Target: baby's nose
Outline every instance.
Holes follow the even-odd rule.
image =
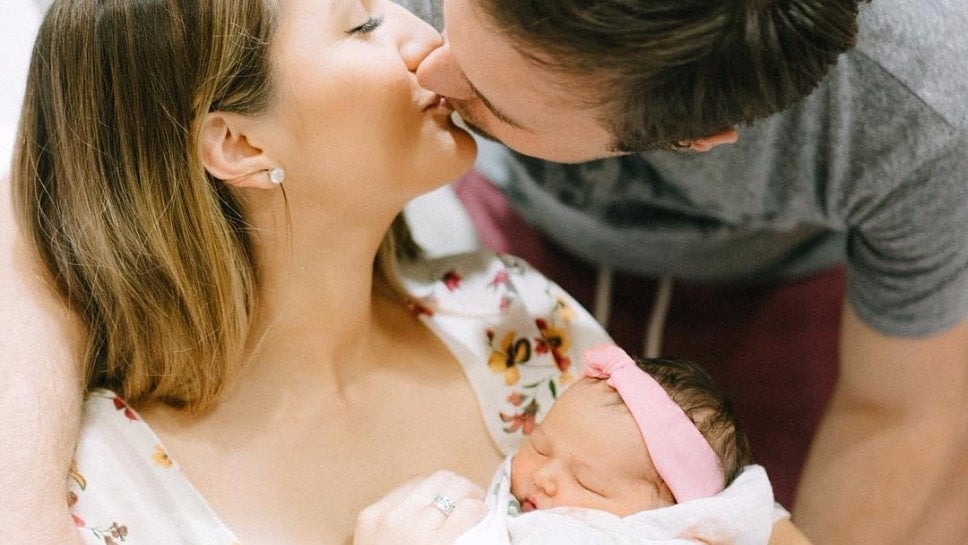
[[[558,485],[558,479],[554,467],[550,464],[546,464],[537,470],[534,475],[534,481],[536,485],[544,495],[553,496],[557,493]]]

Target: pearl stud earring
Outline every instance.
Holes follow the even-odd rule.
[[[276,167],[268,170],[269,180],[275,185],[281,185],[285,178],[285,171],[281,168]]]

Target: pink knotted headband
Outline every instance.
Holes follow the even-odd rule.
[[[712,496],[723,490],[724,478],[718,456],[693,422],[655,379],[637,366],[623,350],[614,345],[601,345],[584,352],[585,364],[584,376],[603,379],[617,391],[629,409],[644,438],[649,452],[657,471],[669,487],[677,502]]]

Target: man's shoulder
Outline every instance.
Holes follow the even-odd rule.
[[[968,57],[968,34],[964,31],[968,26],[968,4],[962,0],[934,0],[930,2],[911,2],[907,0],[878,0],[862,5],[858,45],[847,57],[860,55],[874,63],[880,68],[885,79],[897,84],[909,93],[913,99],[922,101],[947,122],[963,130],[968,130],[968,101],[963,100],[968,94],[968,71],[965,64]]]

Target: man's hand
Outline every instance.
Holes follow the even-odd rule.
[[[829,545],[935,543],[941,545],[963,545],[968,539],[968,413],[968,320],[932,338],[889,338],[868,327],[848,308],[844,315],[841,337],[841,373],[831,405],[818,431],[807,462],[795,506],[794,521],[814,542]]]
[[[43,280],[38,264],[19,239],[10,208],[9,181],[0,178],[0,415],[4,436],[0,444],[0,526],[3,530],[5,543],[28,543],[44,545],[69,545],[81,543],[80,535],[72,524],[67,505],[67,473],[75,445],[80,418],[81,380],[78,364],[81,360],[81,329],[77,321]]]

